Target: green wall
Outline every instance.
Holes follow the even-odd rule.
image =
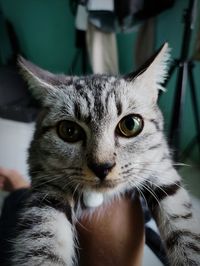
[[[189,1],[187,0],[177,0],[175,6],[171,9],[165,12],[157,17],[156,42],[157,49],[164,41],[168,41],[172,49],[172,58],[180,58],[180,50],[182,42],[183,30],[184,26],[183,21],[183,16],[185,8],[187,8]],[[185,99],[183,115],[181,135],[181,145],[183,151],[194,136],[195,138],[195,130],[190,94],[190,90],[189,86],[187,86],[185,95]],[[165,117],[166,125],[166,129],[168,131],[171,114],[174,92],[175,92],[177,71],[175,72],[170,81],[167,87],[167,92],[162,95],[160,101],[160,105]],[[193,72],[195,80],[199,114],[200,116],[200,62],[195,62],[195,67]],[[192,38],[190,49],[190,56],[192,56],[196,32],[199,27],[200,3],[197,7],[196,12],[198,16],[196,20],[195,29],[193,33]],[[195,161],[200,162],[200,156],[197,149],[197,145],[196,143],[191,155]]]
[[[74,35],[73,18],[69,10],[69,6],[68,1],[64,0],[0,0],[1,6],[6,19],[11,22],[18,37],[19,38],[20,46],[25,56],[32,61],[45,68],[55,72],[67,72],[69,66],[72,60],[74,52]]]
[[[69,70],[74,55],[76,51],[74,47],[75,40],[74,19],[69,8],[69,1],[65,0],[0,0],[1,7],[5,16],[12,24],[19,39],[21,49],[26,57],[42,67],[54,72],[62,72],[70,74],[76,74],[81,72],[79,63],[77,70],[73,73]],[[157,16],[156,37],[156,48],[160,47],[165,41],[169,42],[172,49],[172,54],[173,58],[178,58],[181,45],[183,28],[182,18],[184,9],[188,4],[188,0],[177,0],[173,8],[168,10]],[[119,34],[117,38],[119,55],[120,73],[126,73],[134,70],[134,45],[137,33],[133,33]],[[189,90],[186,91],[186,99],[184,107],[184,119],[183,121],[181,145],[183,149],[193,137],[195,135],[194,130],[194,125]],[[175,82],[176,74],[174,74],[168,85],[167,92],[160,97],[160,105],[164,114],[166,122],[166,130],[168,130],[172,104],[175,87]],[[194,72],[196,84],[198,80],[198,89],[200,84],[200,64],[198,61]],[[194,150],[191,155],[194,160],[200,160],[198,153]],[[197,90],[198,96],[200,106],[200,89]]]

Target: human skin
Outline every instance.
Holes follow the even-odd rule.
[[[99,210],[97,209],[92,216],[84,216],[77,225],[78,236],[80,249],[79,250],[81,265],[82,266],[138,266],[142,265],[142,261],[144,245],[144,227],[143,214],[139,199],[137,197],[132,201],[128,195],[120,200],[117,200]]]
[[[26,188],[30,187],[29,181],[28,183],[23,176],[17,171],[12,169],[8,169],[3,167],[0,167],[0,189],[4,191],[11,192],[17,190],[17,189]]]

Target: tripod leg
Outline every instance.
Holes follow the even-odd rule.
[[[178,71],[177,82],[176,87],[175,96],[172,113],[172,117],[171,126],[170,130],[169,137],[170,144],[175,150],[174,156],[177,161],[178,158],[178,154],[180,146],[180,135],[181,119],[182,111],[184,103],[184,97],[187,81],[187,74],[188,63],[186,62],[184,63],[180,63]]]
[[[199,115],[200,113],[198,109],[198,102],[197,100],[198,98],[196,94],[194,79],[192,70],[194,65],[192,64],[194,63],[189,63],[188,70],[188,74],[189,82],[191,90],[191,96],[193,112],[195,121],[195,125],[197,134],[197,138],[199,149],[199,156],[200,154],[200,115]]]

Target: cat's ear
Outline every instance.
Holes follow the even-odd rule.
[[[149,97],[149,99],[154,99],[152,100],[156,102],[158,94],[158,90],[164,90],[163,83],[166,79],[168,74],[169,63],[170,57],[170,49],[168,43],[165,43],[156,53],[156,54],[151,57],[139,70],[133,73],[126,76],[125,79],[131,82],[133,82],[138,86],[140,90],[144,90],[142,92],[145,97]]]
[[[20,68],[20,71],[25,80],[28,84],[31,91],[34,97],[42,102],[44,102],[46,97],[47,97],[55,93],[59,86],[65,82],[66,82],[67,77],[63,75],[58,75],[51,73],[48,71],[44,70],[27,60],[20,56],[18,60],[18,64]]]

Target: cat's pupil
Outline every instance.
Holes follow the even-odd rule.
[[[69,142],[75,142],[80,140],[86,137],[85,136],[83,129],[77,124],[71,121],[61,121],[58,125],[57,130],[58,136],[62,139]]]
[[[69,127],[71,128],[66,128],[66,133],[68,136],[72,136],[76,133],[77,133],[74,127]]]
[[[130,115],[125,117],[119,122],[118,127],[118,133],[122,135],[123,136],[128,137],[132,137],[136,136],[142,131],[143,127],[143,122],[142,118],[138,115]]]
[[[132,131],[133,130],[135,126],[135,122],[133,118],[132,117],[128,117],[125,121],[125,125],[128,130]]]

